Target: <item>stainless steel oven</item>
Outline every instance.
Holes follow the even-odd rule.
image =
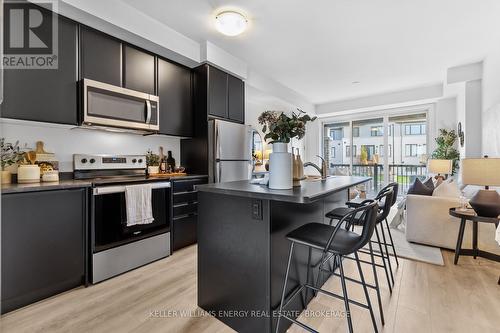
[[[74,154],[74,179],[91,181],[92,187],[92,193],[90,203],[90,220],[89,227],[90,245],[89,262],[90,282],[96,283],[170,255],[171,251],[171,182],[164,179],[149,179],[146,174],[146,157],[142,155],[102,155]],[[151,185],[151,200],[153,219],[153,223],[127,226],[126,186],[147,183]]]
[[[153,182],[152,187],[152,205],[154,222],[148,224],[127,226],[126,222],[127,218],[125,198],[125,184],[97,186],[93,187],[91,232],[92,238],[92,282],[95,283],[167,256],[170,254],[170,182]]]
[[[88,79],[83,79],[83,114],[82,125],[114,127],[152,132],[159,130],[159,96],[152,95]]]

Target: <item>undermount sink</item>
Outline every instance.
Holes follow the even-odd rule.
[[[323,180],[321,176],[319,175],[306,175],[306,177],[305,181],[319,181]],[[335,177],[336,176],[330,175],[329,174],[325,180],[328,179]]]

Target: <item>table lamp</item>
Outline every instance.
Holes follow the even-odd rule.
[[[479,190],[469,202],[472,207],[479,216],[490,217],[496,217],[500,215],[500,195],[494,190],[489,190],[489,186],[500,186],[500,158],[468,158],[462,160],[462,182],[466,185],[474,185],[485,186],[485,190]]]
[[[452,172],[452,165],[453,161],[451,160],[439,159],[429,159],[427,169],[428,167],[428,172],[432,174],[436,174],[435,178],[437,179],[441,178],[442,181],[445,177],[440,175],[443,174],[451,174]]]

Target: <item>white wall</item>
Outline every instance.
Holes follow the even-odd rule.
[[[457,116],[456,112],[457,108],[457,97],[448,97],[450,98],[445,98],[438,100],[436,104],[435,117],[435,123],[437,129],[444,128],[454,129],[457,125]]]
[[[44,141],[46,151],[55,153],[60,164],[59,167],[62,172],[73,172],[72,155],[76,153],[99,154],[145,154],[148,149],[158,152],[159,146],[163,146],[165,152],[171,150],[178,165],[180,162],[180,139],[158,135],[150,136],[146,136],[124,133],[115,133],[77,128],[71,126],[22,121],[3,120],[0,124],[0,136],[5,137],[8,142],[16,142],[18,139],[21,145],[27,144],[31,148],[35,148],[35,141]]]
[[[483,129],[482,126],[482,81],[480,78],[479,80],[469,81],[466,84],[466,103],[465,135],[465,157],[470,158],[477,158],[482,156],[482,137],[481,133]],[[497,125],[497,131],[498,129],[498,123]]]
[[[483,41],[488,47],[488,51],[484,58],[483,67],[482,116],[482,153],[494,157],[500,157],[500,43],[498,42],[500,37],[500,21],[497,14],[500,10],[500,1],[494,0],[482,0],[485,2],[482,7],[482,29],[484,32],[482,35]]]
[[[495,46],[491,51],[484,61],[483,72],[482,119],[482,153],[491,157],[500,157],[500,44],[495,40]]]

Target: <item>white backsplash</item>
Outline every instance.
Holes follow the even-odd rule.
[[[72,158],[74,153],[95,154],[146,154],[148,149],[158,152],[160,146],[163,146],[165,154],[170,149],[177,164],[180,165],[180,138],[158,135],[144,136],[126,133],[116,133],[78,128],[73,126],[50,124],[43,123],[2,119],[0,122],[0,136],[5,137],[7,142],[14,142],[19,140],[20,145],[27,144],[29,148],[34,148],[36,141],[44,141],[46,151],[55,153],[59,163],[59,168],[61,172],[69,172],[73,171],[73,167]]]

